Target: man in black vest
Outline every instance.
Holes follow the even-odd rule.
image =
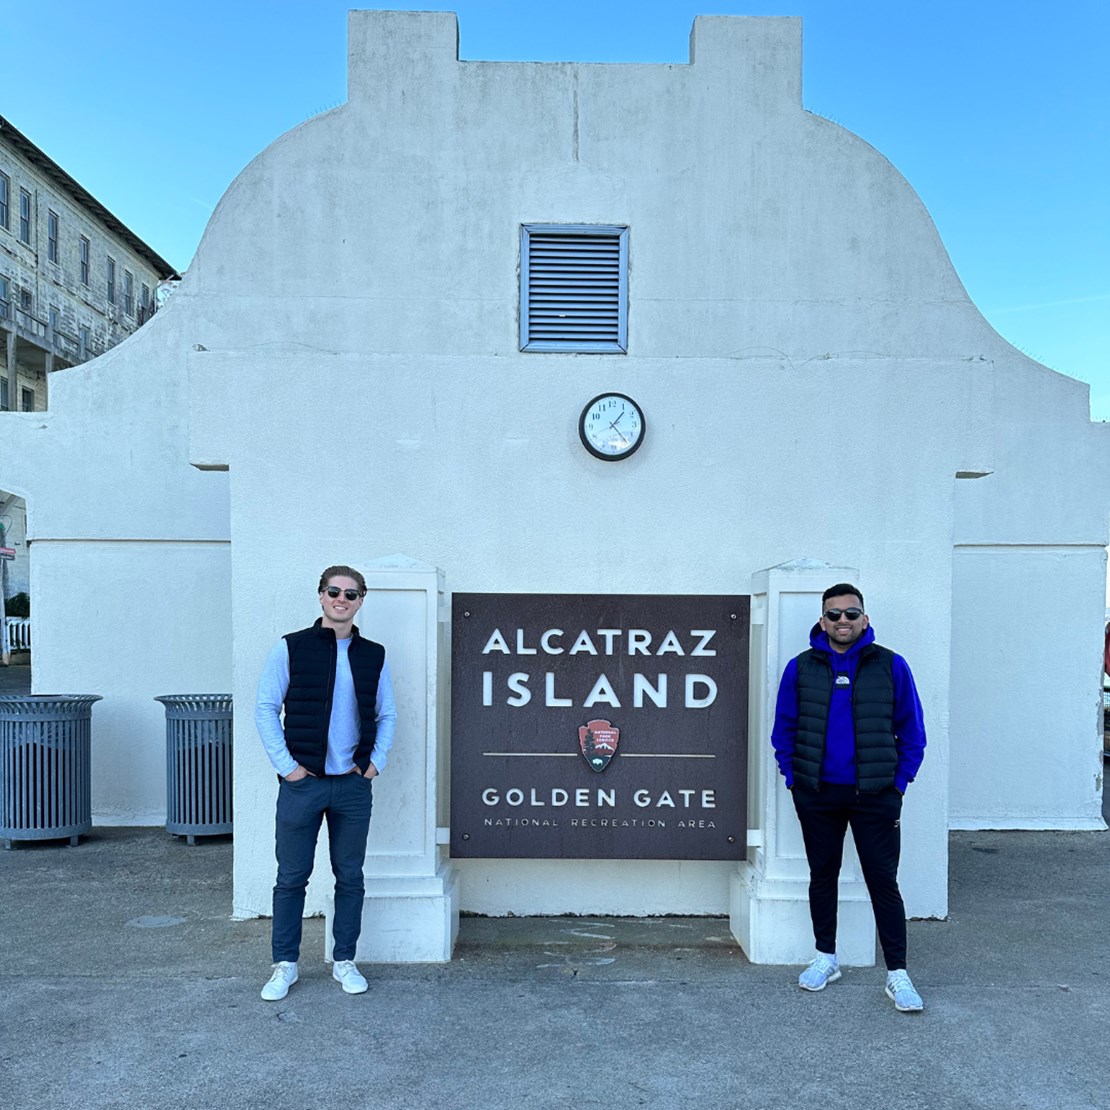
[[[821,617],[810,633],[811,648],[788,663],[779,688],[772,740],[779,768],[792,795],[802,830],[810,872],[809,901],[818,955],[798,978],[801,988],[816,992],[842,977],[836,950],[838,881],[846,832],[850,825],[870,898],[887,969],[886,993],[900,1012],[919,1012],[924,1006],[906,971],[906,917],[897,879],[900,851],[900,819],[903,794],[922,763],[926,740],[921,705],[909,667],[902,657],[876,644],[859,588],[840,582],[824,592]]]
[[[393,738],[396,715],[391,678],[383,646],[361,636],[353,622],[367,591],[362,573],[342,564],[325,569],[317,588],[322,614],[311,627],[286,635],[269,654],[259,683],[255,724],[279,780],[276,820],[277,881],[273,891],[272,976],[260,993],[263,1000],[281,1000],[297,980],[306,886],[312,871],[318,833],[323,820],[327,819],[331,865],[335,878],[333,929],[333,976],[349,994],[365,993],[368,984],[353,961],[361,928],[364,893],[363,869],[372,803],[372,780],[383,770]]]

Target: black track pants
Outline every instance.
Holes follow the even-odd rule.
[[[854,785],[823,783],[817,792],[796,783],[791,792],[801,826],[810,870],[809,901],[817,951],[834,954],[836,950],[838,880],[846,831],[850,825],[871,902],[887,969],[906,968],[906,922],[904,906],[897,881],[900,852],[900,817],[903,797],[893,786],[877,793],[858,793]]]

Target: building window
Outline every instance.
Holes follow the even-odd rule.
[[[10,178],[5,173],[0,173],[0,227],[10,230],[10,205],[11,191]]]
[[[625,352],[627,347],[628,227],[611,225],[561,225],[539,224],[521,226],[520,350],[530,351]]]
[[[90,279],[90,242],[87,237],[81,236],[79,242],[79,264],[80,280],[83,285],[88,286]]]
[[[50,329],[55,335],[56,342],[57,333],[60,329],[60,309],[56,306],[51,306],[49,310],[49,325]]]
[[[134,297],[133,288],[134,280],[131,271],[124,270],[124,308],[127,315],[134,316]]]
[[[21,403],[22,411],[27,412],[31,412],[35,411],[35,394],[33,389],[23,388],[21,391]]]
[[[116,304],[116,264],[114,259],[109,256],[107,259],[107,299],[110,304]]]
[[[10,287],[8,279],[4,277],[0,277],[0,319],[11,319]]]
[[[19,290],[20,307],[21,311],[28,313],[32,312],[33,304],[33,299],[31,291],[25,288]]]
[[[80,357],[83,361],[89,357],[89,342],[90,334],[88,326],[82,325],[78,328],[79,336],[79,351]]]
[[[59,225],[58,214],[48,209],[48,260],[55,264],[59,262],[59,247],[58,243]]]
[[[148,284],[143,283],[141,289],[141,298],[138,309],[138,315],[139,323],[142,324],[149,316],[153,314],[153,307],[150,301],[150,289]]]
[[[9,411],[9,383],[7,378],[0,379],[0,411]]]
[[[25,243],[30,244],[31,240],[31,194],[25,189],[20,188],[20,220],[19,239]]]

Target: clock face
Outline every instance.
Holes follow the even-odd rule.
[[[579,433],[583,444],[590,453],[601,460],[614,461],[626,458],[636,451],[643,441],[645,430],[644,416],[636,402],[626,395],[619,393],[604,393],[591,400],[582,411],[579,423]]]

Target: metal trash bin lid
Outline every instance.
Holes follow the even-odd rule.
[[[82,719],[93,703],[102,699],[101,695],[55,694],[16,694],[12,695],[0,695],[0,720],[11,721],[32,719],[40,721],[49,720],[69,720]]]
[[[199,719],[210,720],[226,720],[232,717],[232,694],[178,694],[157,696],[153,699],[165,705],[168,719],[179,720]]]

